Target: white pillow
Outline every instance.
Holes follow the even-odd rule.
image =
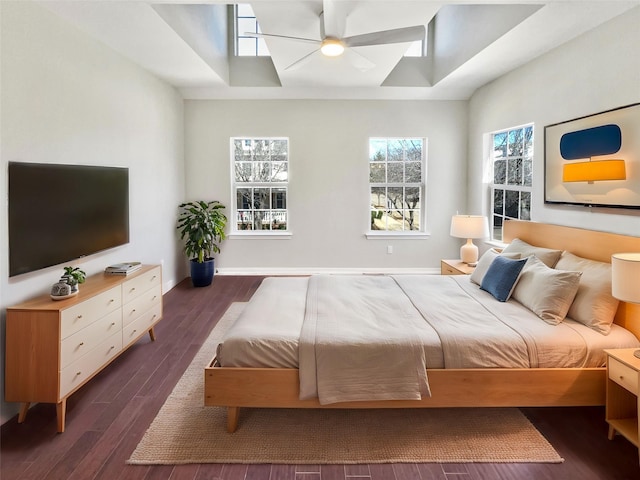
[[[611,267],[609,263],[601,262],[579,257],[568,252],[564,252],[557,264],[556,268],[564,270],[574,270],[583,272],[576,296],[566,316],[606,335],[610,332],[611,326],[619,304],[618,300],[611,295]]]
[[[484,277],[491,264],[496,257],[501,255],[511,259],[520,259],[520,253],[502,254],[493,248],[486,251],[481,257],[478,262],[476,267],[470,276],[470,280],[476,284],[481,285]]]
[[[515,238],[504,249],[502,253],[520,253],[522,259],[534,254],[537,257],[546,265],[551,268],[555,266],[562,253],[562,250],[557,250],[533,246],[519,239]]]
[[[546,322],[552,325],[557,325],[565,318],[577,292],[582,272],[557,270],[547,267],[537,256],[530,256],[523,270],[519,280],[513,292],[512,297],[537,315]]]

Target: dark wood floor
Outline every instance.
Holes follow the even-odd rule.
[[[152,344],[146,336],[68,400],[66,433],[56,434],[55,406],[40,404],[31,409],[24,424],[18,425],[15,417],[1,428],[0,476],[3,480],[24,479],[42,480],[87,479],[256,480],[333,480],[338,479],[407,480],[546,479],[573,480],[640,479],[638,451],[622,437],[608,441],[603,408],[526,408],[522,410],[565,459],[563,464],[392,464],[370,465],[234,465],[130,466],[125,463],[169,394],[215,324],[232,302],[248,300],[263,277],[216,276],[211,287],[193,289],[187,279],[164,296],[164,318],[156,328],[157,341]]]

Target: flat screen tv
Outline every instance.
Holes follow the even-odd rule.
[[[9,276],[14,276],[56,265],[129,243],[129,185],[127,168],[116,167],[8,162],[8,204]]]

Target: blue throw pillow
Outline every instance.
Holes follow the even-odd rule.
[[[486,291],[495,297],[499,301],[504,302],[509,299],[514,289],[518,279],[524,266],[527,261],[527,258],[517,260],[499,256],[497,256],[490,265],[481,283],[481,289]]]

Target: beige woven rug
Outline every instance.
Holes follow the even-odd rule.
[[[203,406],[203,369],[212,358],[222,335],[242,311],[244,304],[235,302],[228,310],[213,331],[163,406],[129,460],[129,464],[242,463],[334,464],[485,462],[497,463],[520,462],[524,463],[537,462],[558,463],[564,461],[546,440],[517,408],[498,408],[341,410],[271,409],[241,409],[239,429],[233,434],[226,433],[226,409]]]

